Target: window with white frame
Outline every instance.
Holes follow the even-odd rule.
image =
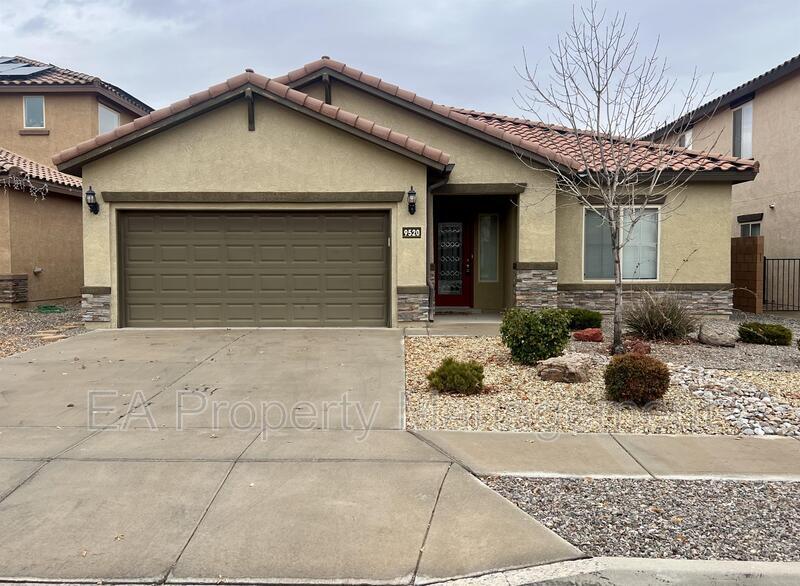
[[[45,111],[44,96],[23,96],[23,108],[24,128],[45,128]]]
[[[120,125],[120,116],[118,112],[101,104],[98,104],[98,126],[99,134],[101,134],[112,131]]]
[[[499,218],[498,214],[480,214],[478,223],[479,225],[479,282],[498,282],[499,251]]]
[[[693,132],[691,128],[683,132],[679,137],[678,142],[678,146],[685,148],[690,149],[692,148]]]
[[[753,158],[752,142],[753,126],[753,102],[749,101],[737,108],[733,112],[733,141],[732,152],[735,157],[744,158]]]
[[[623,212],[623,227],[620,236],[624,244],[621,253],[622,277],[627,280],[654,280],[658,278],[658,269],[659,211],[657,207],[647,208],[626,208]],[[586,208],[584,214],[584,280],[610,280],[614,278],[613,249],[610,231],[602,216],[590,208]]]
[[[761,235],[761,222],[750,222],[748,223],[740,223],[740,237],[752,237]]]

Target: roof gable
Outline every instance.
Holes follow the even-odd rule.
[[[131,144],[233,100],[258,95],[345,131],[358,137],[413,159],[441,172],[448,170],[450,156],[441,150],[377,124],[369,120],[326,103],[251,71],[247,71],[230,79],[120,127],[113,131],[83,142],[54,156],[53,160],[61,170],[79,169],[81,165]]]
[[[576,138],[572,130],[540,122],[442,105],[335,60],[324,57],[274,79],[293,87],[303,87],[327,75],[385,99],[500,147],[544,164],[554,164],[569,172],[584,172],[584,168],[576,154],[590,142],[596,152],[606,149],[631,148],[635,151],[630,158],[635,164],[629,171],[644,172],[653,171],[659,162],[663,163],[663,147],[650,142],[600,136],[596,137],[587,131],[584,139]],[[678,147],[670,147],[668,171],[706,174],[707,178],[737,181],[751,180],[759,168],[756,161],[694,151]]]

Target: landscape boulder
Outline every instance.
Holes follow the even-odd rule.
[[[637,339],[628,339],[623,341],[623,346],[626,353],[636,354],[641,355],[646,355],[651,353],[651,348],[650,344],[645,341]]]
[[[718,323],[711,321],[705,321],[700,326],[698,334],[698,341],[703,344],[712,346],[729,347],[734,347],[738,336],[736,332],[727,324],[720,320]]]
[[[599,328],[585,328],[587,329],[578,330],[573,333],[573,338],[578,341],[599,342],[603,342],[603,331]]]
[[[585,355],[578,353],[569,353],[564,355],[542,361],[537,364],[537,373],[541,379],[555,382],[574,383],[589,382],[589,375],[590,359]]]

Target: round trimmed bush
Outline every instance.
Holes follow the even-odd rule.
[[[771,324],[754,322],[741,323],[738,329],[739,335],[742,341],[747,343],[771,345],[776,346],[790,346],[792,338],[792,332],[784,326],[777,324]]]
[[[503,343],[510,351],[513,359],[519,363],[531,365],[543,360],[561,355],[568,343],[570,334],[569,325],[569,317],[563,310],[555,309],[543,309],[535,311],[518,308],[512,308],[504,312],[500,330]]]
[[[449,357],[444,359],[439,367],[427,374],[427,378],[431,387],[436,391],[449,393],[478,394],[483,388],[484,373],[482,365],[475,361],[462,362]]]
[[[641,406],[662,398],[668,389],[670,380],[669,370],[665,364],[659,360],[647,355],[635,354],[622,354],[613,357],[604,374],[606,394],[609,399],[618,402],[631,402]]]
[[[579,308],[570,308],[563,310],[569,316],[570,322],[569,327],[572,331],[593,328],[601,328],[602,324],[602,315],[600,312]]]

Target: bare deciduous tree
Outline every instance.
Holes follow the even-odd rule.
[[[706,95],[695,72],[682,93],[677,93],[677,79],[670,77],[666,61],[658,56],[658,41],[652,51],[642,52],[637,38],[638,28],[628,30],[624,15],[609,17],[593,3],[587,7],[574,10],[571,26],[549,50],[550,75],[540,77],[535,69],[529,68],[526,55],[524,68],[520,73],[526,88],[519,93],[518,106],[540,120],[557,124],[552,130],[555,139],[568,147],[575,166],[566,169],[562,161],[550,161],[549,171],[555,174],[557,191],[595,212],[610,232],[614,271],[613,352],[622,352],[622,320],[623,282],[622,251],[640,222],[663,221],[685,201],[684,190],[694,174],[701,169],[716,140],[703,152],[689,151],[678,144],[686,127],[687,115]],[[640,139],[664,127],[664,143]],[[679,103],[667,119],[667,106],[674,101]],[[657,205],[660,213],[654,215],[650,209]],[[677,121],[670,126],[664,119]]]

